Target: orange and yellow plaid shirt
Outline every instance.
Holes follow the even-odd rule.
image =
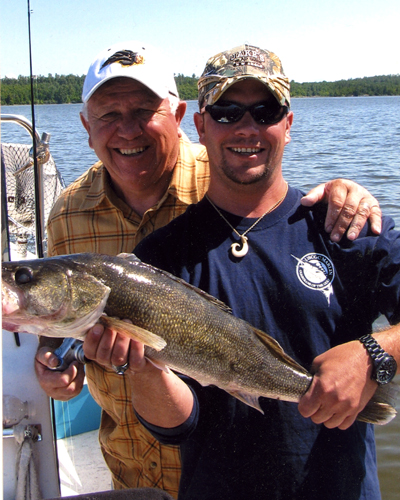
[[[86,252],[92,252],[113,255],[123,252],[132,252],[135,247],[146,235],[163,226],[185,211],[190,204],[198,202],[205,195],[209,182],[208,158],[203,146],[191,144],[185,136],[180,139],[180,150],[169,188],[157,205],[151,208],[141,217],[117,197],[110,186],[108,173],[102,163],[98,162],[63,191],[52,210],[48,221],[48,256]],[[99,437],[101,448],[106,462],[112,474],[115,488],[158,487],[177,497],[180,474],[180,456],[178,447],[161,445],[138,421],[133,410],[130,388],[126,378],[93,362],[86,365],[86,375],[90,392],[96,401],[103,409]]]

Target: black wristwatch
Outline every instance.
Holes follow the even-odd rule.
[[[374,368],[371,378],[376,381],[380,386],[391,382],[395,375],[397,370],[397,363],[393,356],[384,351],[375,339],[369,334],[367,334],[358,339],[363,344],[373,360]]]

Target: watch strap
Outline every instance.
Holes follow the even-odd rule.
[[[387,353],[382,348],[371,334],[366,334],[359,338],[359,341],[363,343],[366,349],[370,355],[374,362],[378,362],[382,360]]]
[[[392,380],[396,373],[397,368],[397,364],[394,358],[384,350],[382,348],[376,340],[371,334],[367,334],[358,339],[364,346],[372,359],[374,366],[371,378],[376,381],[380,386],[388,383]]]

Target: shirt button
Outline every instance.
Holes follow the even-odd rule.
[[[141,233],[144,237],[147,233],[148,232],[146,227],[142,227],[141,229]]]
[[[150,463],[150,469],[155,469],[157,467],[157,463],[153,461],[153,462]]]

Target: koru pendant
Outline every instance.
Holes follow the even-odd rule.
[[[242,235],[241,237],[240,235],[241,243],[232,243],[231,248],[232,254],[236,257],[240,258],[245,256],[248,252],[248,245],[247,240],[248,240],[246,236]],[[241,249],[240,245],[242,245]]]

